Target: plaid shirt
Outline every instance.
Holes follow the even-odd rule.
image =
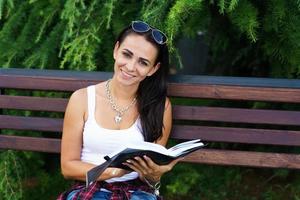
[[[139,179],[135,179],[135,180],[123,182],[115,182],[111,183],[103,182],[96,182],[92,184],[87,188],[85,187],[85,183],[81,182],[76,183],[71,189],[61,194],[57,199],[58,200],[66,200],[69,193],[73,191],[74,190],[80,190],[76,194],[72,199],[73,200],[92,200],[94,193],[98,191],[102,188],[106,189],[112,192],[112,194],[110,200],[129,200],[131,196],[131,192],[128,191],[134,191],[141,190],[146,192],[153,193],[153,190],[146,184]],[[157,197],[158,200],[161,200],[161,198]]]

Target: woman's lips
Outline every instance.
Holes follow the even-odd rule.
[[[126,71],[121,70],[122,76],[127,79],[129,79],[135,77],[135,76],[125,72]]]

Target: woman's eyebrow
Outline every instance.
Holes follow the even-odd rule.
[[[148,59],[141,57],[138,58],[143,61],[148,63],[149,65],[151,63]],[[124,50],[131,55],[133,55],[133,52],[128,49],[125,48]]]
[[[133,55],[133,51],[132,53],[129,49],[124,49],[125,51],[131,55]]]

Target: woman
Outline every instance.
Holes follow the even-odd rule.
[[[113,78],[105,82],[75,91],[70,98],[65,114],[63,130],[61,154],[61,166],[64,177],[80,181],[85,181],[85,176],[87,171],[105,161],[103,157],[110,154],[119,146],[134,142],[146,141],[153,142],[165,146],[168,140],[172,123],[171,103],[166,96],[167,88],[166,78],[168,73],[169,62],[168,49],[166,43],[167,38],[162,32],[141,21],[134,21],[121,32],[115,44],[113,55],[115,61]],[[156,164],[149,158],[144,156],[128,160],[125,164],[133,170],[132,172],[116,168],[107,168],[95,184],[86,189],[80,184],[74,187],[69,191],[62,194],[58,199],[156,199],[161,176],[172,169],[179,160],[174,161],[167,165],[160,166]]]

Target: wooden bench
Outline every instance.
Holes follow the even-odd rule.
[[[300,139],[300,105],[300,80],[230,77],[195,76],[171,75],[168,92],[173,104],[174,125],[171,138],[182,140],[200,138],[209,144],[207,148],[198,151],[187,157],[185,161],[190,162],[218,165],[228,165],[262,167],[300,169],[300,157],[299,153]],[[62,118],[70,93],[75,90],[108,79],[113,74],[104,72],[83,72],[50,70],[16,69],[0,69],[0,107],[1,111],[0,120],[0,128],[2,132],[0,136],[0,149],[4,150],[9,149],[55,153],[60,153],[60,141],[62,126]],[[37,91],[57,92],[66,98],[56,97],[48,97]],[[33,131],[46,132],[40,137],[28,136],[24,131]],[[28,117],[28,112],[24,112],[26,116],[14,115],[12,111],[19,110],[32,111]],[[61,118],[53,117],[40,117],[45,113],[55,113]],[[22,130],[21,134],[6,134],[7,130]],[[15,96],[15,91],[19,91],[24,96]],[[263,104],[266,108],[258,109]],[[253,109],[253,105],[258,108]]]

